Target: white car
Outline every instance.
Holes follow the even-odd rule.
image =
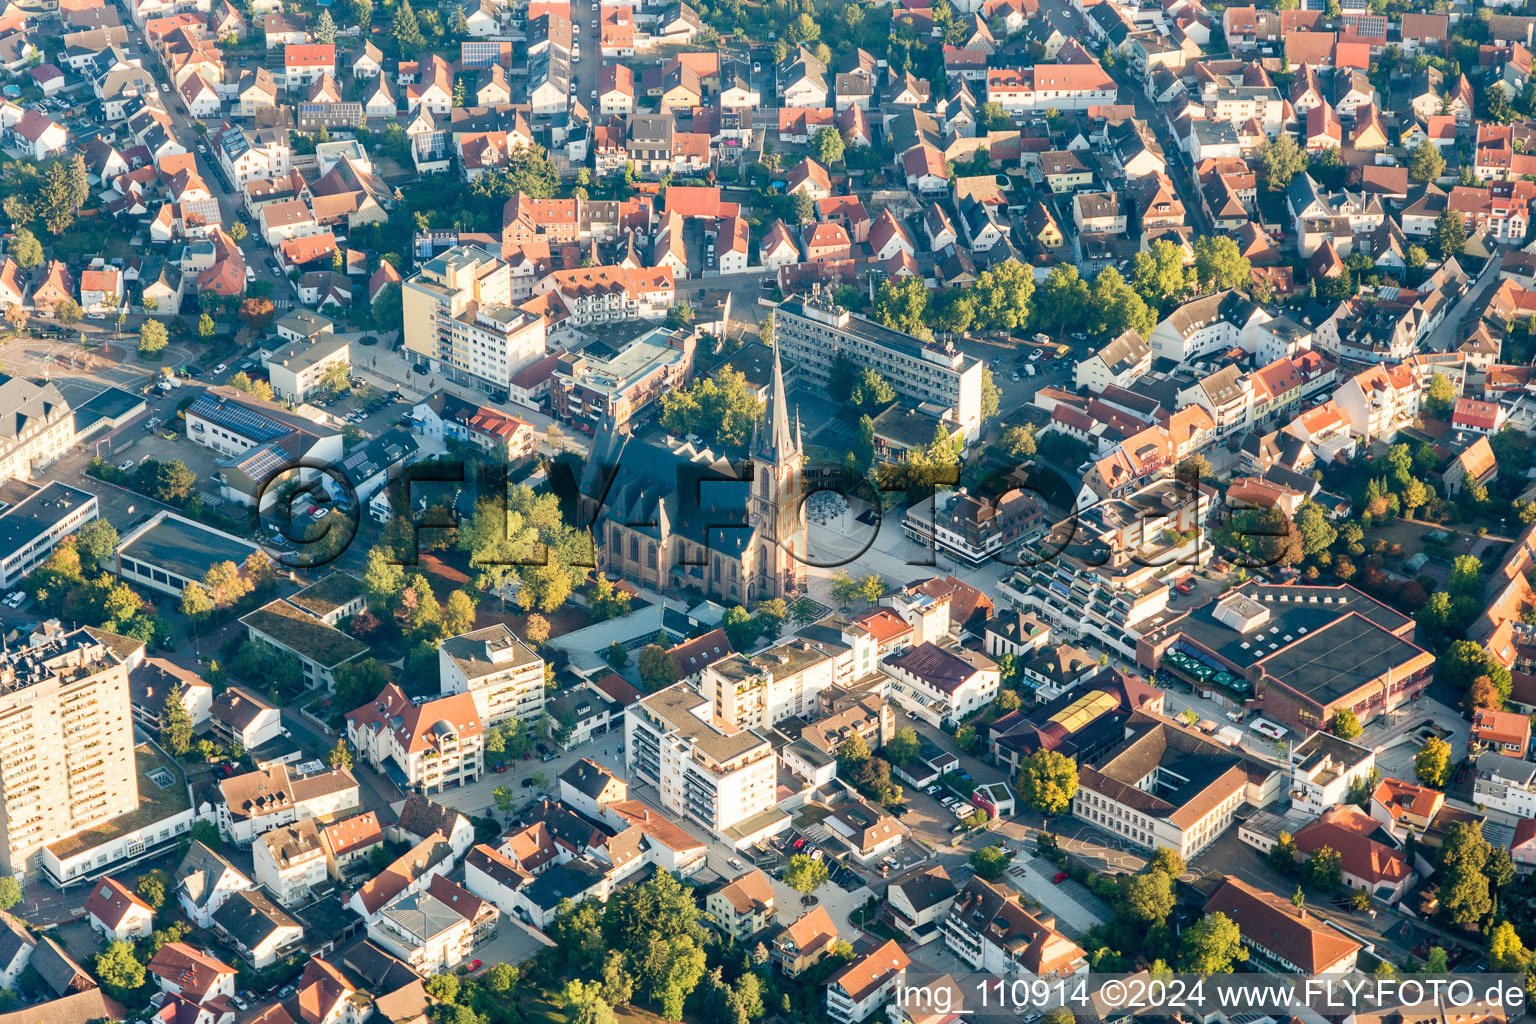
[[[214,368],[213,373],[215,375],[225,372],[228,368],[227,364],[221,363]]]
[[[130,472],[134,466],[134,462],[130,459],[118,464],[117,468],[123,472]]]
[[[15,609],[20,607],[26,601],[26,596],[25,592],[19,590],[7,594],[4,600],[4,604],[8,607]]]

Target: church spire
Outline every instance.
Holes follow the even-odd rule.
[[[760,447],[761,453],[774,462],[783,462],[797,454],[799,450],[797,435],[791,432],[779,349],[776,339],[773,344],[773,368],[771,389],[765,416],[768,426],[768,433]]]

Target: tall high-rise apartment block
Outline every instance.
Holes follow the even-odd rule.
[[[127,661],[91,630],[80,629],[0,654],[0,816],[0,868],[9,873],[30,868],[35,855],[44,846],[95,827],[139,807]]]

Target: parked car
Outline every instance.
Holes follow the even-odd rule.
[[[550,762],[558,758],[558,754],[551,752],[542,756],[541,761],[546,762]]]
[[[134,466],[134,462],[130,459],[118,464],[117,468],[123,472],[130,472]]]
[[[728,861],[728,865],[735,870],[742,870],[744,866],[743,862],[736,858],[730,858]]]
[[[1062,871],[1055,874],[1052,879],[1053,884],[1059,884],[1067,880],[1069,876],[1066,872]]]

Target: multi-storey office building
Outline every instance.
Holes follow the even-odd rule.
[[[839,356],[875,370],[888,380],[900,396],[914,405],[931,404],[960,426],[967,440],[975,437],[981,425],[982,361],[965,355],[950,343],[927,342],[856,315],[825,298],[816,296],[782,303],[775,311],[775,338],[793,377],[819,390],[827,389]]]

